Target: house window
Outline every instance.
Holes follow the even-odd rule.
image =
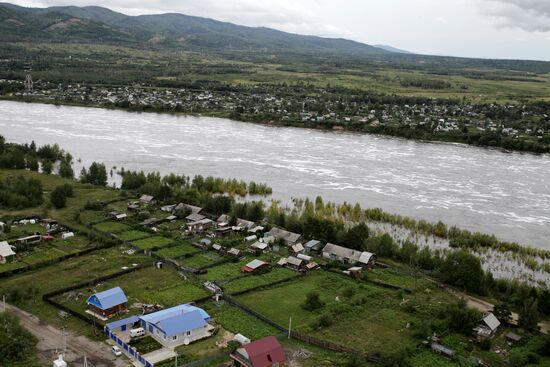
[[[186,334],[188,336],[192,335],[191,334],[191,331],[187,331]]]
[[[174,335],[172,338],[173,341],[176,341],[178,337],[176,336],[178,335]]]

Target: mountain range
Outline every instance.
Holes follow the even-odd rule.
[[[210,50],[223,51],[231,50],[236,51],[308,53],[325,53],[355,55],[379,55],[403,51],[386,47],[377,47],[344,39],[326,38],[293,34],[262,27],[248,27],[210,19],[174,13],[151,15],[130,16],[97,6],[78,7],[68,6],[41,8],[27,8],[0,2],[0,29],[3,41],[14,42],[29,41],[103,43],[134,47],[167,48],[206,51]]]

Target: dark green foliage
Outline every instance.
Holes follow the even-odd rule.
[[[465,251],[455,251],[448,255],[441,265],[440,275],[444,282],[449,284],[471,292],[479,293],[484,290],[484,280],[485,276],[479,258]]]
[[[80,177],[81,182],[90,184],[98,186],[107,186],[107,178],[108,178],[106,169],[104,164],[102,163],[93,162],[87,171],[84,167],[81,172]]]
[[[519,325],[529,330],[538,330],[539,315],[538,308],[538,303],[536,299],[532,298],[529,298],[525,300],[523,305],[520,310],[519,315],[519,319],[518,321]]]
[[[451,331],[457,332],[466,335],[470,335],[473,328],[480,322],[482,315],[477,311],[467,307],[465,300],[460,300],[459,302],[452,304],[441,310],[441,316],[446,317],[448,321],[448,326]]]
[[[8,366],[12,363],[26,360],[30,355],[34,354],[34,349],[37,342],[33,336],[21,326],[18,319],[7,313],[0,313],[0,365],[4,366]]]
[[[512,320],[512,314],[510,309],[509,304],[502,302],[495,305],[492,312],[498,320],[505,324],[509,324]]]
[[[550,334],[545,336],[544,337],[543,341],[539,349],[539,353],[544,356],[549,357],[550,357]]]
[[[67,198],[73,196],[73,188],[70,184],[66,184],[56,187],[50,194],[50,201],[54,208],[59,209],[66,207]]]
[[[365,223],[361,223],[351,228],[347,231],[344,240],[345,245],[346,243],[346,247],[358,250],[362,249],[365,242],[369,237],[369,229]]]
[[[0,206],[5,208],[20,209],[39,206],[43,203],[43,191],[42,184],[39,180],[33,179],[25,179],[22,175],[14,178],[9,178],[0,183]]]
[[[481,350],[485,351],[489,351],[490,350],[492,346],[492,342],[490,338],[483,338],[480,342],[480,346]]]
[[[310,292],[306,295],[306,299],[302,305],[303,310],[312,311],[317,310],[321,308],[325,305],[323,301],[320,299],[320,295],[316,292]]]

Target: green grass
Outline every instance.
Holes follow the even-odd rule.
[[[418,316],[407,313],[400,305],[401,300],[397,292],[366,284],[359,284],[352,279],[328,272],[318,271],[303,278],[271,288],[238,296],[237,299],[253,309],[270,318],[281,325],[287,325],[292,316],[294,330],[306,332],[322,339],[334,341],[346,345],[352,345],[356,348],[371,352],[376,351],[391,353],[395,345],[402,347],[414,345],[410,331],[406,328],[407,324],[414,324],[421,321]],[[325,303],[323,308],[313,312],[304,310],[301,306],[305,300],[307,293],[317,291]],[[316,323],[321,314],[330,314],[334,322],[331,326],[319,329]],[[437,305],[437,300],[432,302]]]
[[[125,231],[127,231],[131,229],[130,227],[122,223],[110,221],[106,221],[108,222],[105,222],[94,225],[95,228],[103,232],[111,233],[115,233]]]
[[[284,268],[275,268],[268,273],[263,274],[259,275],[250,275],[243,278],[237,279],[223,285],[224,290],[228,293],[233,293],[242,291],[250,289],[258,286],[267,285],[274,282],[297,275],[297,273],[291,270]]]
[[[204,252],[197,254],[192,257],[184,259],[179,261],[182,265],[188,266],[195,269],[201,268],[212,264],[222,259],[222,257],[217,254],[213,252]]]
[[[155,251],[156,254],[165,258],[173,258],[188,254],[194,253],[201,250],[197,248],[186,242],[186,243],[179,244],[175,246],[168,247]]]
[[[161,349],[163,346],[153,338],[151,336],[147,336],[142,338],[136,339],[130,341],[129,345],[133,346],[139,353],[143,355],[157,350]]]
[[[131,309],[133,303],[160,304],[166,307],[170,307],[189,302],[209,295],[203,288],[189,280],[186,280],[177,273],[173,268],[165,267],[161,269],[157,269],[153,267],[149,267],[103,282],[99,285],[84,288],[79,291],[85,296],[77,301],[69,299],[67,294],[61,295],[55,298],[60,302],[70,308],[82,313],[86,311],[86,299],[94,293],[113,288],[118,286],[122,288],[127,296],[131,314],[141,313],[141,309]]]
[[[154,248],[160,248],[165,246],[174,243],[175,240],[170,238],[164,237],[157,236],[145,239],[136,241],[132,243],[134,245],[144,250],[150,250]]]
[[[141,231],[135,230],[128,230],[130,231],[120,232],[122,233],[117,233],[117,237],[118,237],[123,240],[128,241],[133,241],[137,239],[143,238],[150,235],[149,233]]]
[[[242,267],[253,259],[249,257],[238,262],[234,263],[233,262],[227,263],[211,268],[207,269],[207,273],[201,276],[205,279],[209,281],[222,281],[225,279],[229,278],[243,274]]]
[[[219,324],[223,326],[223,328],[235,334],[239,333],[246,336],[252,340],[256,340],[267,336],[276,335],[280,333],[278,330],[267,324],[246,313],[240,309],[224,302],[217,303],[213,302],[209,302],[205,307],[205,309],[213,318]]]

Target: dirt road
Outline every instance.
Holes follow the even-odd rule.
[[[451,288],[440,283],[436,282],[438,284],[449,292],[458,297],[466,300],[468,307],[475,309],[483,313],[491,312],[495,306],[488,302],[483,300],[458,291]],[[549,334],[550,332],[550,321],[540,321],[539,326],[542,333]],[[512,312],[512,319],[516,324],[520,316],[516,313]],[[434,280],[431,281],[435,282]]]
[[[95,367],[125,367],[129,366],[122,357],[116,358],[110,351],[110,346],[104,343],[93,341],[84,336],[78,336],[71,332],[66,331],[65,337],[67,350],[65,357],[70,366],[78,367],[83,366],[84,354]],[[6,304],[6,311],[16,316],[20,319],[22,325],[38,339],[37,350],[39,355],[46,365],[51,365],[52,361],[56,358],[57,352],[62,350],[64,342],[63,334],[61,330],[48,324],[41,322],[37,317],[14,306]]]

